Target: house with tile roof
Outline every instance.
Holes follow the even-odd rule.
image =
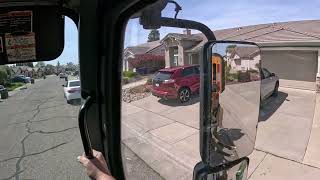
[[[320,82],[320,20],[305,20],[303,21],[297,21],[263,24],[238,27],[213,31],[218,41],[219,40],[248,41],[257,43],[261,49],[262,66],[279,76],[280,80],[280,86],[291,87],[302,89],[316,90],[317,77]],[[192,34],[191,30],[184,30],[183,33],[170,33],[160,40],[155,42],[142,44],[134,47],[129,47],[125,50],[124,59],[139,53],[151,53],[150,49],[156,49],[159,54],[163,53],[165,57],[165,61],[166,67],[181,66],[191,64],[199,64],[200,52],[201,48],[207,41],[206,37],[202,34]]]
[[[135,46],[130,46],[126,48],[125,49],[123,55],[123,71],[133,70],[131,69],[133,69],[130,65],[129,61],[137,56],[146,54],[157,55],[164,55],[165,51],[164,46],[164,44],[160,42],[160,40],[156,41],[149,42]]]

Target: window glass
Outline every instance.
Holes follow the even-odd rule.
[[[188,59],[190,53],[186,51],[194,48],[201,40],[198,36],[200,32],[195,30],[185,31],[185,29],[162,27],[156,30],[147,30],[142,28],[138,19],[130,19],[126,29],[124,51],[122,63],[126,65],[122,69],[125,75],[122,80],[122,109],[121,113],[122,153],[126,179],[191,179],[193,168],[196,163],[200,161],[199,152],[199,120],[197,117],[199,113],[199,97],[198,93],[200,86],[200,79],[194,80],[192,86],[188,84],[181,84],[180,79],[172,76],[174,72],[178,71],[185,76],[188,76],[196,73],[194,67],[186,68],[184,66],[190,63]],[[199,56],[193,56],[193,62],[199,62]],[[200,53],[197,49],[193,54]],[[187,163],[189,168],[184,168]],[[189,49],[183,47],[189,45]],[[131,77],[127,74],[135,74]],[[179,159],[185,159],[182,163]]]
[[[229,88],[224,89],[227,93],[236,94],[239,99],[230,99],[230,95],[221,97],[221,102],[225,102],[222,116],[232,123],[239,123],[239,117],[247,115],[241,110],[239,116],[229,116],[241,108],[245,101],[251,101],[249,97],[255,92],[250,92],[250,86],[260,79],[259,68],[267,68],[270,72],[266,71],[261,72],[268,78],[271,72],[276,75],[272,82],[261,82],[261,105],[258,130],[256,140],[250,138],[250,143],[254,141],[259,152],[254,152],[250,158],[258,158],[260,152],[270,152],[270,158],[279,159],[283,161],[301,159],[301,154],[305,154],[306,144],[297,149],[296,143],[307,144],[304,140],[308,140],[311,131],[303,131],[297,140],[295,135],[297,127],[291,120],[297,117],[288,117],[288,122],[283,122],[283,109],[292,110],[299,106],[303,109],[302,101],[298,92],[283,87],[309,88],[315,90],[316,84],[315,79],[318,72],[318,49],[305,47],[280,48],[285,42],[294,46],[297,42],[302,44],[319,41],[320,33],[320,23],[316,8],[319,2],[315,0],[311,3],[295,0],[289,3],[282,3],[278,1],[240,1],[235,2],[230,0],[215,2],[208,0],[199,1],[195,0],[184,1],[175,0],[183,8],[177,15],[177,19],[187,19],[203,23],[215,33],[217,40],[248,41],[264,45],[275,44],[275,47],[263,47],[261,54],[242,47],[231,52],[232,46],[224,49],[225,69],[219,66],[212,65],[213,72],[225,70],[226,83]],[[187,65],[201,64],[201,49],[207,40],[203,33],[193,29],[162,27],[158,29],[144,29],[139,18],[129,20],[125,30],[124,52],[122,62],[125,75],[122,80],[122,108],[121,112],[122,154],[125,172],[127,179],[192,179],[193,167],[201,161],[199,147],[199,108],[200,100],[199,96],[200,78],[177,78],[161,72],[179,70],[183,76],[199,74],[199,67],[182,70]],[[221,131],[228,131],[231,136],[227,139],[237,144],[244,134],[238,129],[229,129],[221,128]],[[162,12],[163,17],[174,18],[176,5],[169,3]],[[314,109],[314,94],[307,95],[309,109]],[[299,128],[312,124],[312,118],[306,123],[302,118],[298,118]],[[259,170],[252,172],[251,179],[259,178]],[[222,13],[212,14],[212,5]],[[296,7],[304,7],[310,11],[301,13],[301,8]],[[283,141],[279,141],[279,133],[274,132],[282,132]],[[221,81],[221,77],[215,76],[212,80]],[[228,153],[231,149],[225,148],[221,151]],[[311,110],[307,117],[314,117]],[[244,127],[252,126],[245,122]],[[166,80],[159,83],[158,78]],[[257,62],[261,59],[261,66]],[[266,179],[273,179],[271,175]],[[272,170],[271,174],[278,171]],[[289,154],[283,152],[294,152]],[[284,123],[279,126],[279,122]],[[284,147],[283,142],[287,142]]]
[[[199,75],[200,73],[200,68],[201,67],[197,66],[195,67],[194,68],[195,74]]]
[[[65,47],[63,52],[60,57],[52,61],[29,63],[22,63],[5,66],[0,66],[0,84],[5,86],[9,93],[9,97],[0,101],[0,179],[36,179],[40,180],[49,179],[57,179],[62,180],[71,179],[84,180],[88,178],[83,168],[75,158],[83,153],[83,148],[78,126],[78,114],[81,101],[80,91],[69,93],[65,93],[65,88],[61,85],[67,85],[66,81],[58,76],[60,72],[67,74],[69,80],[75,80],[79,74],[78,53],[78,33],[77,28],[71,19],[65,17]],[[9,69],[8,79],[5,79],[4,85],[1,82],[2,78],[1,73],[2,67]],[[72,86],[75,83],[78,85],[80,81],[71,83]],[[1,93],[2,98],[6,97]]]
[[[171,77],[173,73],[169,72],[158,72],[158,74],[157,72],[154,78],[154,79],[161,80],[167,80],[171,78],[169,77]]]
[[[263,68],[262,69],[262,73],[263,71],[264,78],[268,78],[272,75],[271,74],[267,69]]]
[[[80,81],[71,81],[73,82],[69,82],[69,87],[81,86],[80,85]]]
[[[187,68],[183,70],[182,75],[182,76],[186,77],[187,76],[193,75],[194,73],[194,68]]]

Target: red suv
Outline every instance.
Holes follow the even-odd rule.
[[[155,75],[152,80],[152,93],[154,96],[166,99],[179,99],[182,103],[190,100],[191,94],[199,92],[200,84],[200,69],[199,65],[192,65],[188,66],[184,66],[169,68],[162,69],[158,71]]]

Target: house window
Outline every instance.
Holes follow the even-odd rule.
[[[178,48],[174,48],[173,51],[173,62],[174,66],[178,66]]]

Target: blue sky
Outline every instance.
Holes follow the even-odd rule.
[[[241,26],[267,23],[288,21],[303,20],[320,19],[320,15],[319,11],[320,7],[320,0],[310,0],[306,1],[300,0],[223,0],[176,0],[182,7],[182,12],[181,10],[177,18],[195,20],[203,23],[214,30]],[[50,62],[52,64],[56,64],[58,59],[63,64],[69,62],[78,63],[78,40],[76,26],[70,19],[66,18],[65,33],[65,48],[61,56],[55,60]],[[125,46],[131,46],[146,42],[149,30],[144,30],[139,24],[138,20],[134,19],[129,21],[126,29]],[[174,28],[165,28],[163,27],[159,29],[161,38],[170,32],[182,32],[182,29]],[[164,10],[163,15],[169,17],[174,17],[174,7],[171,3]]]

